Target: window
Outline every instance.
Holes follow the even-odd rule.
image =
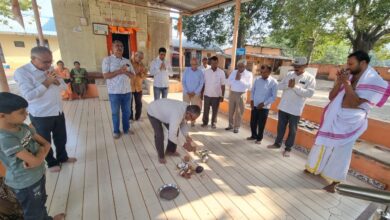
[[[16,47],[20,47],[24,48],[25,46],[25,45],[24,41],[14,41],[15,48]]]
[[[44,46],[48,48],[50,48],[49,45],[49,43],[47,39],[45,39],[44,42]],[[39,40],[37,37],[36,41],[36,45],[39,46]]]

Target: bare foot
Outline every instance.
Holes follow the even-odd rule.
[[[62,213],[55,215],[53,218],[53,220],[64,220],[65,218],[65,214],[63,213]]]
[[[161,164],[165,164],[167,161],[163,158],[159,158],[159,161]]]
[[[51,167],[50,166],[49,171],[55,173],[56,172],[60,172],[61,168],[59,165],[55,166]]]
[[[73,163],[77,161],[77,159],[75,158],[69,157],[71,158],[67,158],[69,159],[63,163]]]
[[[330,193],[334,193],[336,192],[335,187],[340,183],[336,182],[332,182],[331,184],[323,188],[324,190]]]

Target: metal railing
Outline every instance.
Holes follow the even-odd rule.
[[[340,184],[336,186],[336,192],[342,195],[355,198],[373,202],[378,203],[385,205],[385,210],[377,209],[376,212],[372,215],[371,219],[376,220],[390,220],[390,192],[388,191],[373,189],[355,186],[343,184]]]

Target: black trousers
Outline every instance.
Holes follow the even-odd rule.
[[[260,141],[263,139],[263,135],[266,123],[268,117],[269,109],[261,109],[253,108],[251,111],[251,118],[250,122],[251,132],[251,137],[257,139],[255,140]]]
[[[148,114],[148,117],[151,124],[153,128],[154,132],[155,145],[158,155],[158,157],[162,159],[163,158],[165,157],[164,148],[164,134],[162,125],[164,125],[168,130],[169,128],[169,124],[164,123],[159,120]],[[168,152],[172,153],[176,152],[177,146],[177,145],[168,139],[167,147],[166,152]]]
[[[38,134],[45,138],[51,144],[51,137],[53,137],[53,141],[56,148],[56,157],[54,157],[54,153],[52,147],[46,157],[46,161],[49,167],[60,165],[60,163],[68,161],[68,157],[66,149],[67,137],[66,127],[64,113],[59,114],[58,116],[42,117],[34,117],[30,114],[30,119]]]
[[[133,95],[133,99],[131,99],[130,110],[131,108],[130,115],[130,119],[133,120],[139,120],[140,117],[142,112],[142,91],[140,92],[132,92],[131,94]],[[133,112],[134,114],[133,108],[133,100],[135,103],[135,117],[134,119]]]
[[[285,143],[286,148],[285,149],[286,151],[290,151],[294,144],[299,120],[300,120],[300,116],[296,116],[285,112],[280,110],[279,109],[278,116],[277,137],[276,136],[275,144],[276,146],[280,146],[282,145],[283,137],[284,137],[287,125],[287,123],[289,127],[289,131],[288,136]]]
[[[209,117],[210,105],[212,108],[212,119],[211,124],[216,124],[217,120],[218,111],[220,102],[220,98],[218,97],[212,97],[204,96],[204,100],[203,117],[202,122],[203,120],[203,124],[207,125],[209,121]]]

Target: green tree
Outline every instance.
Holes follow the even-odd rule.
[[[216,43],[222,45],[230,43],[232,39],[235,6],[228,8],[220,9],[202,14],[183,18],[183,32],[188,39],[203,46],[208,46],[211,44]],[[269,0],[253,0],[253,1],[242,3],[240,13],[240,22],[238,34],[237,47],[242,47],[249,42],[258,42],[263,36],[265,34],[267,17],[272,7],[273,1]]]
[[[271,35],[275,42],[280,43],[285,43],[287,47],[295,49],[295,55],[306,56],[310,63],[314,49],[321,41],[322,36],[326,34],[327,30],[327,25],[334,12],[338,9],[334,2],[337,0],[319,0],[315,1],[305,0],[279,0],[274,7],[271,15],[270,16],[272,30]]]
[[[389,38],[390,34],[390,0],[357,0],[353,1],[339,0],[341,12],[338,17],[336,17],[337,24],[341,24],[334,29],[341,32],[351,43],[353,47],[353,50],[360,50],[369,51],[374,48],[375,45],[385,43],[382,39],[386,37]]]
[[[12,8],[12,1],[10,0],[0,0],[0,16],[3,17],[3,18],[0,18],[0,22],[1,22],[6,25],[8,24],[7,20],[5,19],[4,18],[9,18],[13,19]],[[19,4],[21,11],[25,11],[30,9],[32,8],[31,1],[32,0],[19,0]]]
[[[279,0],[273,9],[271,17],[272,29],[271,36],[278,41],[287,41],[287,46],[295,48],[301,55],[305,55],[310,59],[315,48],[324,36],[331,36],[337,43],[341,40],[347,42],[351,45],[353,50],[360,50],[369,51],[375,48],[380,48],[386,43],[390,42],[390,1],[388,0],[322,0]]]

